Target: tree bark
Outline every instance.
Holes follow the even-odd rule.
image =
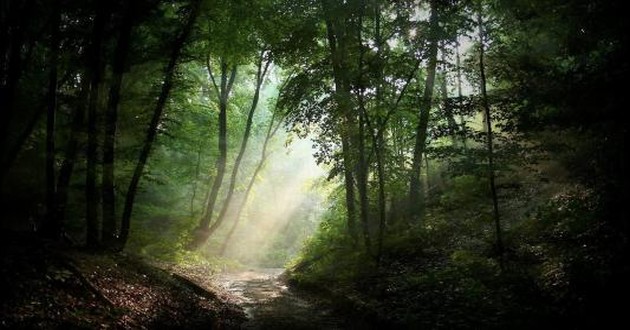
[[[152,118],[148,128],[146,137],[129,185],[127,191],[122,217],[120,235],[118,239],[117,249],[122,250],[125,246],[129,236],[131,217],[138,186],[158,132],[158,127],[168,98],[173,85],[176,68],[186,41],[190,35],[201,7],[201,0],[193,0],[190,6],[188,17],[186,19],[185,24],[171,47],[171,52],[168,63],[165,69],[164,78],[160,94],[154,109]]]
[[[60,0],[54,0],[53,5],[51,24],[52,31],[51,36],[49,67],[49,82],[47,100],[46,150],[46,218],[45,235],[52,238],[59,238],[61,231],[60,219],[56,218],[56,196],[55,173],[55,119],[57,108],[58,68],[59,49],[60,37]]]
[[[256,82],[256,88],[246,122],[246,125],[241,146],[233,167],[230,179],[230,182],[225,200],[217,219],[209,228],[208,232],[208,236],[212,235],[224,221],[230,205],[232,198],[240,165],[246,150],[253,122],[253,118],[260,96],[260,90],[269,67],[271,60],[264,61],[266,51],[262,51],[260,55],[258,66]]]
[[[357,34],[358,46],[360,51],[358,65],[359,71],[357,84],[359,89],[358,98],[359,111],[358,134],[357,138],[358,146],[357,183],[357,189],[359,193],[359,213],[362,229],[365,247],[368,254],[372,255],[372,248],[369,217],[368,178],[369,174],[369,168],[366,155],[366,127],[371,131],[369,116],[366,109],[364,95],[365,89],[363,83],[363,66],[364,48],[362,42],[362,38],[363,20],[365,3],[361,0],[361,6],[358,19]]]
[[[383,105],[383,90],[382,85],[383,69],[383,65],[379,65],[377,73],[376,100],[376,107],[378,111],[377,124],[379,129],[376,134],[372,134],[372,140],[376,157],[377,180],[378,188],[378,217],[379,221],[378,226],[376,260],[377,268],[381,263],[383,252],[383,243],[387,223],[386,212],[386,202],[385,179],[383,154],[384,152],[384,141],[383,137],[385,126],[385,119],[380,114],[380,110]],[[379,1],[376,0],[374,4],[374,27],[375,43],[377,47],[377,58],[381,60],[382,45],[383,43],[381,31],[381,16]]]
[[[441,77],[440,86],[440,96],[442,101],[442,105],[443,111],[447,121],[447,125],[451,139],[452,143],[455,144],[457,140],[457,124],[454,117],[452,108],[449,102],[448,88],[448,71],[446,67],[447,58],[446,57],[446,52],[447,46],[445,41],[442,45],[441,54],[441,60],[442,64],[440,72]]]
[[[227,247],[240,222],[240,216],[246,204],[252,189],[257,177],[264,165],[268,156],[268,144],[273,136],[275,136],[283,120],[278,121],[278,125],[274,126],[275,117],[276,113],[274,112],[271,119],[269,127],[266,134],[261,153],[261,158],[252,174],[241,202],[236,212],[233,223],[220,249],[220,256],[226,255],[225,254]]]
[[[346,57],[347,38],[345,28],[342,22],[338,22],[338,18],[333,20],[335,13],[328,12],[333,5],[329,2],[323,1],[322,6],[326,14],[326,23],[328,43],[330,50],[331,62],[335,87],[335,93],[334,97],[337,105],[342,122],[338,128],[342,146],[342,152],[344,179],[345,195],[345,200],[347,215],[347,222],[349,234],[355,242],[357,234],[356,225],[356,210],[354,184],[354,176],[353,169],[355,165],[351,153],[352,147],[351,137],[356,125],[356,121],[352,112],[352,104],[350,86],[347,75],[347,68],[344,60]]]
[[[456,64],[457,82],[458,100],[459,110],[462,114],[463,108],[463,104],[462,81],[462,76],[460,58],[459,48],[460,46],[458,38],[456,41]],[[466,133],[466,121],[464,115],[460,114],[460,120],[461,130]],[[462,134],[461,139],[463,148],[466,149],[467,147],[467,141],[466,134]]]
[[[112,68],[113,75],[109,91],[109,95],[105,119],[105,132],[103,148],[102,198],[102,211],[103,215],[102,228],[102,239],[105,246],[111,247],[116,241],[116,216],[114,160],[118,112],[118,108],[120,101],[120,92],[127,58],[129,53],[131,32],[132,31],[135,11],[135,1],[125,2],[126,7],[121,25]]]
[[[479,53],[479,65],[480,79],[481,99],[485,116],[486,126],[486,143],[488,156],[488,176],[492,199],[493,209],[493,217],[495,225],[496,239],[496,247],[500,269],[504,269],[504,248],[502,238],[502,233],[499,210],[497,192],[495,181],[495,174],[493,148],[493,139],[492,122],[489,102],[487,93],[484,57],[485,54],[483,20],[482,15],[482,8],[480,7],[477,15],[479,39],[480,44]]]
[[[92,34],[90,52],[91,62],[89,70],[90,84],[90,95],[88,105],[88,141],[86,157],[87,161],[86,184],[86,222],[87,226],[86,230],[86,243],[88,247],[96,248],[99,244],[98,211],[97,213],[98,200],[96,179],[97,155],[97,147],[98,143],[97,138],[97,110],[100,96],[99,90],[101,83],[104,66],[102,59],[102,46],[104,35],[105,26],[109,18],[109,12],[107,8],[104,4],[99,4],[93,27]]]
[[[413,157],[410,175],[409,192],[409,221],[414,222],[420,221],[424,207],[424,197],[422,193],[420,174],[422,159],[426,146],[428,124],[430,115],[436,71],[438,42],[437,41],[438,18],[437,15],[436,0],[431,0],[430,28],[428,56],[427,75],[425,83],[423,95],[418,114],[418,120]]]
[[[200,145],[199,148],[197,152],[197,159],[195,167],[195,179],[193,182],[192,192],[190,202],[190,215],[193,216],[195,215],[195,210],[194,206],[198,188],[198,183],[201,165],[202,153],[202,148]]]
[[[206,209],[198,227],[193,232],[193,236],[188,248],[191,249],[196,249],[206,242],[211,233],[209,228],[211,223],[217,199],[225,174],[227,158],[227,109],[230,93],[236,76],[237,68],[234,64],[230,69],[225,59],[221,60],[221,77],[220,86],[217,86],[208,59],[207,68],[219,97],[219,137],[218,141],[219,157],[217,160],[217,173],[214,180]]]
[[[60,168],[57,180],[57,195],[56,199],[57,205],[57,219],[63,222],[65,218],[68,199],[70,179],[71,179],[79,148],[79,136],[84,133],[83,129],[85,113],[85,105],[89,100],[89,89],[90,83],[88,79],[82,79],[81,90],[78,99],[77,105],[73,107],[71,130],[70,136],[66,145],[64,152],[64,156],[62,164]]]

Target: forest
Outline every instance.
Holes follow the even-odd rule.
[[[0,12],[0,328],[13,329],[509,329],[602,329],[615,327],[625,317],[630,277],[627,154],[627,117],[623,115],[629,26],[622,1],[584,0],[2,0]]]

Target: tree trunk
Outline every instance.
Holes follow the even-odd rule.
[[[46,150],[46,218],[45,235],[52,238],[59,238],[61,231],[60,219],[56,219],[56,209],[55,162],[55,117],[57,109],[58,68],[60,33],[60,5],[59,0],[53,2],[51,25],[52,30],[51,37],[49,65],[49,82],[47,100]]]
[[[104,35],[105,26],[109,18],[109,12],[104,4],[100,4],[94,22],[92,33],[90,52],[91,62],[89,70],[90,82],[90,95],[88,105],[88,128],[87,132],[88,136],[87,154],[86,191],[86,222],[87,226],[86,239],[86,243],[89,247],[94,248],[99,245],[98,211],[97,213],[98,199],[96,182],[97,152],[97,147],[98,143],[97,138],[97,109],[100,97],[99,88],[101,83],[104,66],[102,59],[102,46]]]
[[[446,64],[447,60],[446,55],[446,50],[447,46],[445,41],[442,46],[441,55],[441,60],[442,64],[440,72],[441,77],[440,86],[440,95],[442,102],[442,107],[444,115],[446,118],[450,137],[451,135],[451,140],[454,145],[457,141],[457,137],[456,135],[457,129],[457,124],[454,117],[452,108],[449,102],[449,98],[447,85],[448,81],[448,72],[446,68]]]
[[[217,173],[214,180],[206,209],[198,227],[194,229],[192,240],[187,248],[192,249],[196,249],[206,242],[210,234],[210,226],[219,192],[222,184],[225,173],[227,158],[227,108],[231,89],[236,76],[237,69],[234,65],[229,71],[229,78],[228,75],[228,63],[222,58],[221,69],[221,77],[220,88],[216,83],[214,79],[209,61],[207,65],[208,72],[212,79],[216,91],[219,96],[219,138],[218,142],[219,154],[217,161]]]
[[[49,67],[49,82],[47,100],[46,150],[46,218],[45,235],[52,238],[56,238],[60,236],[61,230],[60,220],[56,216],[56,209],[55,162],[55,117],[57,109],[58,68],[60,33],[60,1],[56,0],[53,4],[53,9],[51,23],[52,32],[51,37]]]
[[[190,6],[189,13],[184,26],[175,40],[171,48],[171,52],[168,63],[165,70],[164,78],[160,94],[154,109],[152,118],[148,128],[146,137],[129,185],[127,191],[122,217],[120,235],[118,239],[118,244],[117,249],[122,250],[125,246],[129,236],[130,226],[130,221],[139,182],[158,132],[158,128],[166,102],[170,94],[172,87],[177,64],[182,52],[185,43],[191,33],[197,17],[200,11],[201,0],[193,0]]]
[[[418,120],[413,157],[410,175],[409,192],[409,221],[414,222],[420,221],[424,207],[424,197],[422,193],[420,174],[422,159],[426,147],[427,133],[430,112],[432,101],[436,70],[437,58],[437,37],[438,21],[436,4],[436,0],[432,0],[431,5],[430,28],[427,73],[426,81],[418,115]]]
[[[347,222],[349,234],[355,242],[357,234],[356,227],[356,212],[353,169],[355,164],[352,159],[351,152],[353,146],[351,140],[352,132],[355,128],[356,121],[352,112],[352,104],[350,86],[347,75],[347,69],[344,60],[346,56],[346,32],[343,24],[333,20],[335,13],[328,12],[333,5],[329,2],[324,1],[322,5],[327,14],[326,23],[328,43],[330,48],[331,62],[335,87],[335,93],[334,97],[337,105],[342,122],[339,126],[339,134],[341,139],[344,177],[345,195],[345,200],[347,215]]]
[[[197,159],[195,167],[195,179],[193,182],[192,192],[190,202],[190,213],[191,217],[195,215],[194,210],[195,210],[194,206],[198,188],[198,184],[201,165],[202,153],[202,148],[200,144],[197,154]]]
[[[259,173],[262,169],[268,156],[267,150],[268,144],[279,128],[282,121],[281,119],[275,127],[274,126],[275,117],[276,113],[274,112],[271,119],[269,127],[266,134],[261,153],[261,158],[251,176],[247,187],[240,204],[236,212],[233,223],[220,249],[220,255],[224,256],[228,245],[240,222],[240,216],[246,204],[256,179]]]
[[[456,39],[456,68],[457,80],[458,102],[458,106],[460,113],[460,123],[461,129],[463,133],[461,137],[462,143],[464,150],[467,148],[467,140],[465,132],[466,132],[466,122],[465,118],[463,114],[463,104],[462,81],[462,77],[459,48],[460,47],[459,40],[460,39]]]
[[[386,203],[385,180],[383,152],[384,154],[384,141],[383,137],[385,128],[385,119],[378,115],[377,122],[379,129],[378,133],[372,135],[372,141],[376,157],[377,180],[378,188],[378,213],[379,221],[377,239],[377,245],[376,258],[377,268],[381,263],[383,252],[383,243],[387,221],[386,216]],[[377,58],[381,59],[382,46],[383,42],[381,32],[380,7],[378,1],[375,1],[374,7],[375,33],[375,43],[377,47]],[[379,65],[377,73],[376,102],[377,113],[380,113],[380,110],[383,105],[383,90],[382,85],[383,69],[383,65]]]
[[[83,129],[85,113],[85,105],[89,100],[88,96],[90,83],[88,79],[82,79],[81,91],[77,103],[73,108],[71,129],[71,133],[64,151],[64,157],[57,180],[57,195],[56,199],[57,205],[57,219],[63,222],[65,218],[69,192],[68,188],[78,153],[79,147],[79,136],[83,133]]]
[[[103,148],[102,198],[102,211],[103,215],[102,232],[102,239],[105,246],[112,247],[116,240],[116,216],[114,163],[116,134],[116,129],[118,114],[118,108],[120,101],[120,91],[126,62],[129,51],[130,43],[130,38],[133,25],[133,20],[135,12],[134,7],[134,2],[125,2],[126,9],[121,25],[112,68],[113,76],[109,91],[109,97],[106,111],[105,122],[105,134]]]
[[[369,119],[365,104],[364,96],[363,75],[363,66],[364,48],[362,42],[363,16],[365,4],[362,0],[358,21],[357,34],[358,46],[360,50],[358,67],[359,71],[357,84],[359,88],[358,99],[359,111],[358,134],[357,138],[358,150],[357,179],[357,189],[359,193],[359,214],[363,233],[364,243],[368,254],[372,255],[372,248],[369,218],[368,178],[369,172],[369,167],[367,162],[365,140],[366,142],[366,127],[371,129]]]
[[[488,175],[491,192],[493,207],[493,218],[495,223],[496,239],[496,247],[500,268],[504,269],[504,258],[503,260],[504,248],[502,238],[502,234],[495,178],[493,147],[493,139],[492,122],[489,102],[486,87],[486,80],[484,60],[484,54],[485,50],[482,11],[481,6],[477,15],[478,31],[480,40],[479,59],[480,85],[482,101],[485,116],[486,126],[486,141],[488,156]]]
[[[358,153],[359,158],[357,166],[357,186],[359,194],[360,217],[365,247],[368,254],[371,254],[371,247],[372,249],[369,221],[369,210],[368,187],[368,167],[365,154],[365,114],[361,114],[359,120]]]
[[[242,143],[231,173],[230,182],[225,200],[217,219],[209,228],[208,232],[208,236],[212,235],[219,227],[223,223],[229,208],[233,194],[240,165],[246,150],[250,134],[253,121],[253,117],[259,100],[261,87],[271,62],[269,59],[266,63],[264,59],[266,51],[261,51],[257,74],[256,87],[251,106],[248,115]]]

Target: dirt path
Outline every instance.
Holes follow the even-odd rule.
[[[220,274],[215,279],[215,283],[237,297],[237,304],[243,307],[248,317],[248,321],[243,325],[243,329],[333,329],[366,328],[355,323],[347,317],[343,317],[334,310],[331,302],[300,291],[289,288],[281,278],[282,269],[274,268],[270,269],[252,269],[245,271]]]

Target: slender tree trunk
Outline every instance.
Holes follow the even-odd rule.
[[[245,207],[252,189],[257,177],[264,165],[268,156],[268,144],[279,128],[282,121],[281,119],[275,127],[274,126],[275,117],[276,113],[274,112],[271,119],[269,127],[266,134],[261,153],[261,158],[251,176],[247,187],[240,204],[236,212],[234,220],[227,235],[220,248],[220,255],[224,256],[228,245],[232,238],[240,221],[242,212]]]
[[[342,143],[342,149],[344,169],[345,204],[346,204],[348,231],[355,242],[357,238],[356,217],[356,208],[355,199],[356,201],[354,186],[354,174],[351,167],[353,163],[350,153],[351,146],[350,148],[349,138],[343,132],[341,137]]]
[[[46,150],[46,198],[47,224],[45,230],[46,235],[53,238],[59,238],[61,231],[61,225],[56,216],[56,203],[55,166],[55,117],[57,109],[58,60],[59,56],[60,30],[60,0],[53,1],[53,9],[51,23],[52,32],[51,37],[49,68],[49,82],[47,100]]]
[[[83,131],[84,120],[86,107],[84,106],[89,100],[89,89],[90,83],[88,79],[82,79],[81,91],[77,103],[73,108],[71,129],[71,133],[64,151],[64,156],[57,180],[57,219],[63,222],[65,218],[68,199],[70,179],[71,179],[78,153],[79,147],[79,138]]]
[[[190,202],[190,215],[194,217],[194,206],[197,193],[199,176],[200,172],[202,155],[202,148],[200,144],[197,154],[197,159],[195,169],[195,179],[193,182],[192,192]]]
[[[364,49],[362,41],[363,18],[365,6],[364,0],[361,4],[360,12],[358,16],[357,38],[359,45],[360,53],[358,67],[359,68],[358,83],[359,90],[358,97],[359,113],[358,134],[357,138],[358,146],[357,185],[357,189],[359,193],[359,213],[363,234],[365,247],[368,254],[372,254],[372,248],[369,218],[368,178],[369,167],[367,162],[365,142],[367,138],[365,133],[366,127],[370,128],[368,115],[365,104],[364,96],[363,75],[363,65]]]
[[[113,247],[116,242],[116,218],[115,185],[114,163],[116,135],[116,129],[118,114],[118,108],[120,101],[120,91],[122,84],[126,60],[129,52],[131,31],[133,26],[133,18],[135,13],[134,6],[135,1],[125,2],[126,8],[120,30],[112,67],[113,76],[109,91],[109,95],[105,119],[105,134],[103,148],[102,198],[102,211],[103,215],[102,232],[102,239],[105,246]]]
[[[484,58],[485,49],[484,42],[484,36],[482,12],[481,6],[477,15],[478,31],[480,40],[479,59],[480,84],[481,90],[482,103],[484,111],[486,124],[486,141],[488,156],[488,175],[490,188],[492,197],[493,209],[493,218],[495,223],[496,239],[496,246],[499,264],[502,270],[504,267],[504,257],[503,259],[504,250],[499,210],[498,204],[497,191],[495,181],[495,174],[493,148],[493,139],[492,122],[489,102],[486,87],[486,80]]]
[[[352,149],[351,137],[356,125],[356,121],[352,112],[352,103],[349,83],[346,70],[346,66],[343,62],[346,54],[346,32],[341,23],[332,20],[335,14],[328,11],[333,4],[324,1],[322,5],[327,13],[326,26],[335,86],[335,99],[343,122],[339,126],[342,149],[345,193],[345,198],[347,217],[348,230],[355,243],[357,234],[356,227],[356,212],[353,169],[355,165],[351,155]]]
[[[368,167],[365,152],[365,114],[361,114],[359,118],[358,155],[357,183],[359,195],[360,216],[365,247],[368,254],[371,254],[372,245],[369,224],[369,210],[368,187]]]
[[[372,140],[376,156],[377,181],[378,187],[378,212],[379,222],[377,238],[377,245],[376,258],[377,268],[381,263],[383,252],[383,243],[387,221],[386,214],[386,203],[385,180],[383,152],[384,154],[384,141],[383,137],[385,128],[384,118],[379,115],[377,118],[377,122],[379,129],[378,133],[372,135]],[[377,58],[381,60],[382,44],[381,25],[379,0],[374,0],[375,42],[377,49]],[[376,102],[377,114],[383,106],[382,71],[383,65],[379,65],[377,73],[378,75],[376,79],[377,84],[376,89]]]
[[[241,162],[245,153],[250,135],[253,121],[253,117],[259,100],[261,87],[271,62],[269,60],[265,62],[265,55],[266,51],[261,51],[257,74],[256,87],[251,106],[247,117],[245,130],[239,152],[235,161],[230,178],[230,182],[224,203],[217,219],[209,228],[208,235],[211,235],[218,229],[225,219],[227,213],[231,202]]]
[[[461,68],[459,46],[460,48],[459,39],[456,39],[456,63],[457,85],[458,99],[459,111],[462,112],[463,110],[463,103],[462,82],[462,75]],[[461,137],[462,141],[462,145],[465,150],[467,147],[467,140],[465,132],[466,132],[466,121],[464,115],[460,113],[460,121],[461,129],[464,133]]]
[[[158,132],[158,128],[166,102],[170,94],[173,84],[177,64],[179,60],[186,41],[190,35],[201,7],[201,0],[193,0],[190,6],[188,17],[186,19],[185,24],[171,47],[171,52],[168,63],[165,69],[164,78],[160,94],[154,109],[153,114],[141,152],[128,187],[122,216],[121,229],[117,249],[122,250],[127,242],[129,236],[131,217],[138,186],[143,173],[144,168],[148,159]]]
[[[455,144],[457,140],[456,138],[457,124],[454,117],[451,105],[449,102],[448,88],[448,71],[446,65],[447,61],[446,54],[447,45],[445,41],[442,46],[441,55],[441,60],[442,64],[440,72],[441,77],[440,86],[440,96],[442,100],[442,105],[443,111],[447,121],[449,132],[451,139],[452,143]]]
[[[425,177],[424,184],[425,196],[428,196],[429,193],[432,187],[431,188],[430,175],[430,170],[428,156],[425,154],[423,158],[424,159],[425,171]]]
[[[211,233],[210,228],[210,224],[212,220],[214,209],[223,180],[225,174],[227,158],[227,110],[229,98],[233,83],[235,79],[237,70],[236,65],[229,68],[225,59],[221,59],[221,75],[220,88],[216,83],[208,60],[207,68],[219,97],[219,137],[218,141],[219,157],[217,160],[217,173],[214,180],[204,215],[201,219],[199,226],[193,231],[193,238],[188,249],[196,249],[206,242]]]
[[[422,162],[422,158],[426,148],[427,132],[434,87],[436,71],[438,42],[437,41],[438,19],[437,15],[436,0],[431,0],[431,6],[429,48],[428,56],[427,75],[423,94],[418,115],[418,124],[416,130],[415,146],[413,152],[413,157],[410,175],[409,194],[409,200],[410,222],[416,222],[421,219],[424,208],[424,198],[421,187],[420,172]]]
[[[102,59],[102,44],[104,36],[104,30],[110,14],[104,4],[100,4],[93,26],[90,52],[91,56],[91,62],[89,71],[90,75],[90,96],[88,104],[88,141],[86,157],[87,161],[86,184],[86,221],[87,225],[86,242],[88,246],[94,248],[99,245],[98,211],[97,213],[98,200],[96,179],[97,159],[97,147],[98,143],[97,138],[98,133],[97,130],[97,110],[99,102],[100,94],[99,88],[101,83],[104,66]]]

